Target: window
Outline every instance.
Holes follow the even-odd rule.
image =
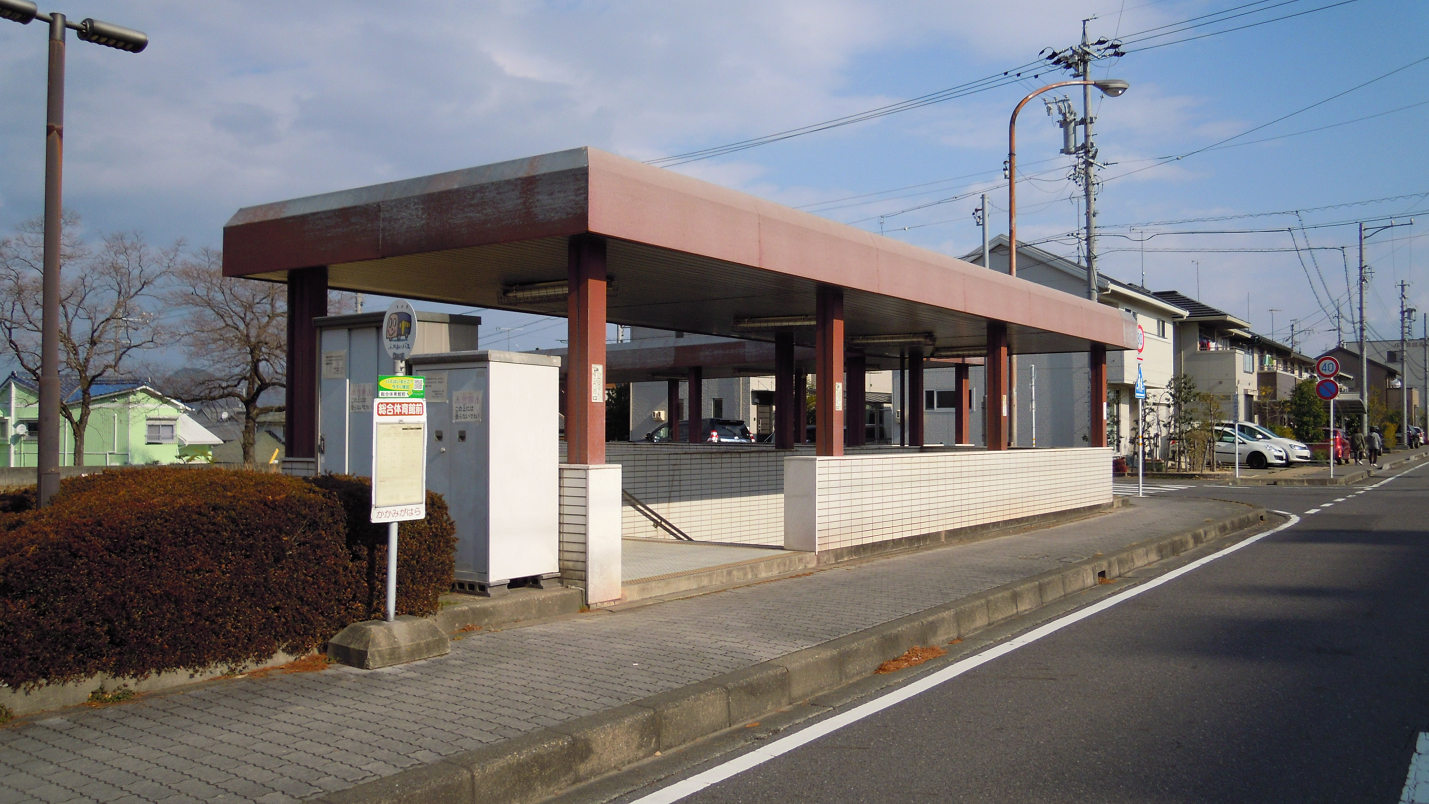
[[[26,428],[26,432],[24,438],[31,441],[38,440],[39,424],[39,420],[24,420],[18,423]]]
[[[170,444],[176,442],[176,420],[165,420],[151,419],[146,422],[146,444]]]
[[[1386,361],[1388,363],[1395,363],[1400,362],[1399,358],[1399,354],[1397,350],[1387,350]]]
[[[1156,335],[1161,338],[1166,338],[1166,321],[1161,319],[1157,319],[1156,324]]]
[[[929,410],[952,409],[956,408],[956,391],[952,390],[927,390],[925,393],[925,409]]]
[[[1242,371],[1245,373],[1254,373],[1254,354],[1250,351],[1245,351],[1243,354],[1243,364]]]
[[[718,419],[724,418],[724,400],[721,398],[714,398],[710,401],[712,402],[712,417]]]

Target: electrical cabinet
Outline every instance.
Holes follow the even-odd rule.
[[[314,323],[319,332],[319,391],[317,472],[371,476],[372,406],[378,375],[395,373],[393,363],[382,348],[379,332],[385,313],[360,313],[316,318]],[[418,312],[415,354],[473,351],[479,348],[478,333],[481,317]]]
[[[456,580],[459,588],[489,594],[502,592],[510,583],[534,584],[559,574],[559,356],[483,350],[414,356],[409,361],[410,373],[427,378],[427,488],[444,495],[457,530]]]

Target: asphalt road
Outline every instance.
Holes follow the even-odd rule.
[[[1376,488],[1226,488],[1199,484],[1161,492],[1242,500],[1298,514],[1303,521],[910,698],[685,798],[689,802],[896,802],[909,800],[999,802],[1398,802],[1418,734],[1429,730],[1429,467],[1420,467]],[[815,718],[759,743],[746,742],[659,781],[648,768],[640,789],[618,799],[631,802],[819,723]],[[939,661],[908,672],[908,682],[938,670]]]

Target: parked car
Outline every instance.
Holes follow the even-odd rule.
[[[744,420],[706,418],[702,420],[703,443],[754,443],[754,439]],[[669,422],[661,425],[645,436],[644,440],[653,443],[671,442]],[[688,442],[688,422],[681,420],[678,424],[678,435],[677,442]]]
[[[1414,425],[1410,425],[1407,432],[1407,443],[1410,448],[1417,448],[1424,445],[1425,433],[1424,428]]]
[[[1351,458],[1348,436],[1342,428],[1323,428],[1326,439],[1324,443],[1328,445],[1333,442],[1334,461],[1339,464],[1346,464]]]
[[[1240,421],[1235,423],[1240,435],[1252,441],[1275,444],[1285,450],[1291,463],[1312,461],[1312,456],[1309,446],[1295,439],[1281,437],[1268,429],[1255,423],[1246,421]],[[1230,427],[1230,423],[1222,422],[1219,426]]]
[[[1216,434],[1215,454],[1218,462],[1229,463],[1239,462],[1252,469],[1263,469],[1270,465],[1289,465],[1289,458],[1285,449],[1272,443],[1252,440],[1243,436],[1237,436],[1234,431],[1226,427],[1217,427]]]

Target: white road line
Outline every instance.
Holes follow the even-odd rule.
[[[1400,800],[1401,804],[1429,804],[1429,733],[1420,733],[1418,739],[1415,753],[1411,759],[1406,781]]]
[[[1341,503],[1346,501],[1346,498],[1338,498],[1333,501],[1336,503]]]
[[[1319,507],[1314,509],[1311,509],[1304,512],[1304,515],[1309,515],[1318,513],[1320,511]]]
[[[1211,562],[1295,525],[1300,521],[1299,517],[1284,511],[1274,511],[1290,520],[1272,529],[1232,545],[1154,579],[1060,618],[969,658],[964,659],[876,699],[834,716],[795,733],[775,740],[745,754],[636,800],[634,804],[671,804],[753,768],[902,702],[921,694],[987,663],[1193,571]]]

